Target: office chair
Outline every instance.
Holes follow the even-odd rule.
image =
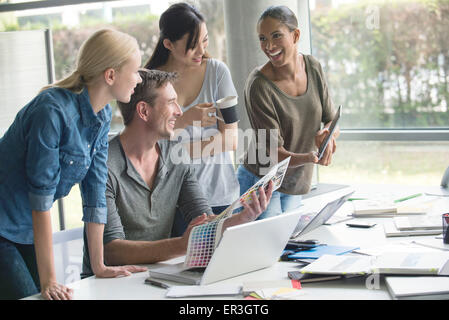
[[[441,182],[441,187],[446,188],[448,188],[449,182],[449,167],[446,169]]]

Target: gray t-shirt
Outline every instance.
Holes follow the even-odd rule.
[[[149,188],[126,155],[120,142],[119,134],[109,141],[108,170],[108,179],[106,189],[106,194],[108,214],[104,232],[104,245],[115,239],[122,239],[138,241],[154,241],[169,238],[173,224],[177,205],[188,223],[195,217],[203,213],[212,214],[211,208],[202,193],[194,172],[191,166],[177,160],[188,159],[185,149],[181,147],[176,147],[176,143],[165,140],[159,141],[160,155],[157,174],[154,181],[153,190]],[[87,248],[86,235],[84,241],[83,277],[92,274]]]
[[[196,172],[198,181],[204,194],[208,200],[211,206],[220,206],[229,205],[239,197],[239,185],[231,157],[229,152],[225,152],[216,154],[205,159],[192,159]],[[220,99],[229,96],[237,96],[236,90],[233,84],[230,72],[228,68],[223,62],[213,59],[207,59],[206,71],[205,76],[200,93],[197,97],[190,105],[182,107],[184,112],[196,105],[200,103],[213,103]],[[195,141],[215,135],[218,131],[218,124],[213,126],[204,128],[189,126],[185,129],[182,141]]]
[[[307,88],[305,94],[298,96],[291,96],[282,91],[276,84],[263,75],[258,67],[249,75],[244,91],[246,108],[252,128],[256,130],[262,129],[277,130],[277,144],[273,150],[283,146],[288,151],[295,153],[306,153],[316,150],[315,141],[315,136],[322,122],[327,123],[332,120],[334,109],[328,91],[327,83],[320,63],[310,55],[304,55],[307,78]],[[295,195],[309,193],[313,171],[313,163],[308,163],[302,166],[288,169],[279,190],[281,192]],[[256,148],[261,152],[269,152],[270,144],[270,134],[266,133],[266,141],[252,141],[245,156],[244,165],[248,170],[256,175],[261,176],[261,169],[265,166],[259,162],[260,156],[255,158]],[[260,147],[266,144],[266,148]]]

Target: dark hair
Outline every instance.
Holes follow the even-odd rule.
[[[161,16],[159,22],[159,26],[160,34],[158,42],[154,51],[149,61],[145,64],[145,68],[150,69],[154,69],[164,65],[167,61],[170,53],[168,49],[164,47],[163,42],[164,39],[168,39],[173,42],[178,40],[188,33],[189,35],[186,46],[185,52],[197,46],[201,22],[202,24],[205,20],[201,13],[192,5],[185,3],[177,3],[170,6]]]
[[[270,17],[279,21],[289,28],[290,31],[293,31],[298,28],[298,21],[294,12],[286,6],[279,5],[281,6],[271,6],[266,9],[262,14],[259,19],[258,22],[259,23],[263,20],[268,17]]]
[[[138,102],[143,101],[147,103],[151,106],[153,106],[157,97],[157,92],[158,91],[154,90],[164,86],[168,83],[174,83],[177,77],[176,73],[154,70],[140,69],[139,72],[142,82],[138,84],[135,88],[130,100],[128,103],[118,102],[118,106],[123,118],[124,124],[126,126],[131,122],[134,116]]]

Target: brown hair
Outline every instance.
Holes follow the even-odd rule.
[[[117,101],[118,106],[124,121],[124,125],[127,126],[132,120],[136,111],[136,107],[139,102],[143,101],[147,103],[151,106],[153,106],[157,97],[157,93],[156,89],[163,87],[168,83],[175,83],[178,74],[174,73],[156,70],[140,69],[139,72],[142,82],[136,86],[129,102],[125,103]]]

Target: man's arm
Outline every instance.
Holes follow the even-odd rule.
[[[118,184],[117,179],[111,171],[109,171],[106,187],[106,194],[107,210],[108,214],[104,232],[104,259],[107,265],[149,264],[174,258],[185,254],[189,235],[192,227],[199,223],[203,223],[205,219],[205,215],[201,215],[201,211],[194,216],[200,215],[192,221],[184,235],[179,237],[154,241],[140,241],[126,240],[123,226],[116,201],[117,196]],[[204,212],[208,212],[209,208],[206,203],[197,207]],[[187,189],[190,184],[186,183]],[[195,198],[191,196],[190,201]],[[189,207],[187,202],[185,207]]]
[[[105,261],[107,265],[139,264],[149,264],[174,258],[185,254],[187,245],[184,242],[182,237],[176,237],[178,238],[165,239],[157,241],[134,241],[117,239],[112,241],[105,245]]]

